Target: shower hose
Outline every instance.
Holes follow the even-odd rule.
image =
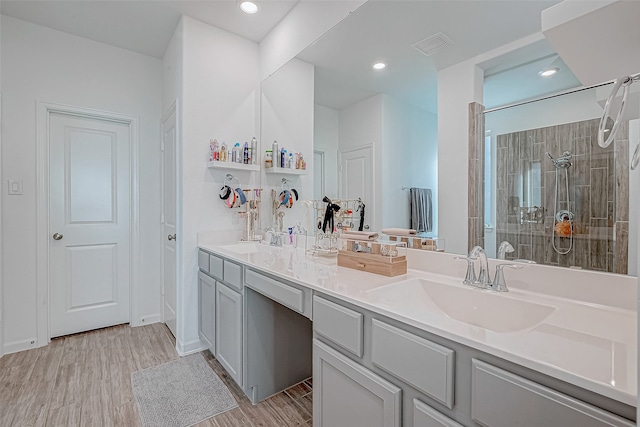
[[[570,241],[569,248],[565,250],[556,247],[555,240],[556,229],[555,224],[552,230],[552,247],[558,254],[565,255],[571,252],[573,244],[573,228],[570,229]],[[560,217],[556,211],[558,204],[558,196],[559,178],[558,173],[559,169],[560,168],[556,167],[555,176],[555,187],[554,210],[554,221],[563,221],[565,218]],[[568,168],[564,168],[565,174],[567,209],[568,211],[569,205],[569,183]],[[570,216],[566,220],[571,221]]]

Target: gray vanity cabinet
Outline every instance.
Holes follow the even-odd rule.
[[[472,419],[480,425],[488,427],[506,427],[519,426],[526,427],[549,426],[584,427],[633,427],[634,423],[613,414],[537,383],[476,359],[472,359],[472,404],[471,411]]]
[[[454,421],[437,411],[418,399],[413,399],[413,423],[410,427],[464,427],[455,421]]]
[[[211,277],[199,270],[198,275],[199,313],[198,325],[199,327],[199,337],[207,346],[211,353],[215,355],[215,305],[216,281]]]
[[[215,296],[215,356],[238,385],[242,386],[242,338],[243,312],[242,295],[221,282],[217,282]]]
[[[313,375],[314,387],[313,410],[313,425],[328,427],[401,427],[402,395],[401,389],[321,342],[314,339],[313,350]]]

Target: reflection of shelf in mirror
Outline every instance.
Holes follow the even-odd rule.
[[[268,174],[273,174],[294,175],[304,175],[308,174],[306,169],[301,169],[279,168],[275,168],[271,167],[273,168],[266,168],[265,171]]]
[[[247,164],[230,162],[208,161],[206,165],[210,168],[229,169],[239,170],[256,171],[260,170],[260,165]]]

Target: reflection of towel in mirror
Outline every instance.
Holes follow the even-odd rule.
[[[344,239],[355,240],[369,241],[373,241],[377,239],[379,235],[375,232],[368,232],[351,230],[341,233],[340,237]]]
[[[410,190],[410,200],[411,204],[410,223],[411,228],[416,230],[419,232],[428,232],[432,231],[432,193],[431,189],[423,188],[418,188],[412,187]]]
[[[381,230],[383,234],[394,236],[406,236],[415,235],[417,234],[417,230],[413,229],[397,228],[387,228]]]

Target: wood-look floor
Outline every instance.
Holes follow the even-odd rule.
[[[132,372],[167,362],[178,358],[175,348],[175,341],[165,325],[159,323],[135,328],[123,325],[55,339],[47,346],[0,357],[0,426],[119,426],[133,427],[141,425],[129,378]],[[254,406],[250,402],[208,350],[203,355],[211,367],[226,384],[238,402],[239,407],[198,424],[199,427],[311,426],[312,397],[311,380],[301,383]]]

